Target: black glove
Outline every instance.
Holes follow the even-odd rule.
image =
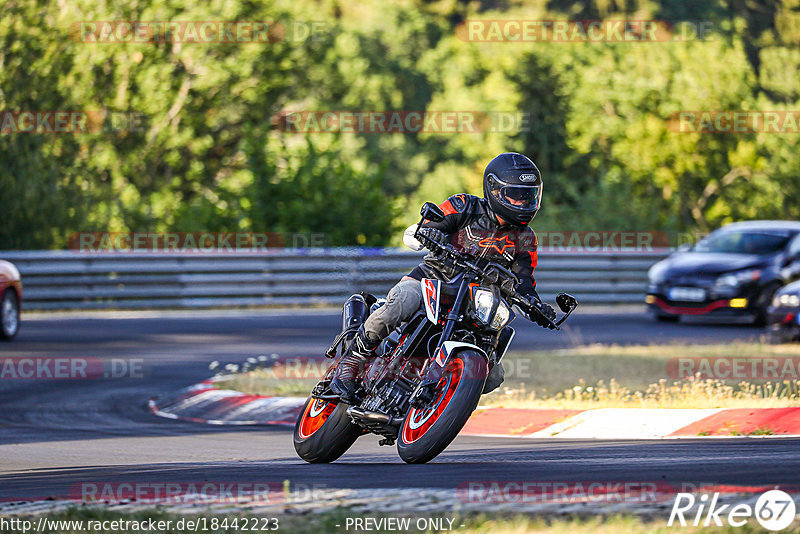
[[[424,237],[442,246],[445,246],[447,242],[447,237],[445,233],[435,228],[420,228],[418,231],[419,234]]]
[[[556,320],[556,314],[553,308],[549,305],[534,297],[530,301],[531,306],[537,309],[551,321],[547,321],[536,312],[531,312],[530,319],[538,325],[551,329],[556,328],[550,323]]]

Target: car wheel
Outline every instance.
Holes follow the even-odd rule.
[[[768,321],[768,309],[775,294],[782,285],[776,281],[767,285],[763,290],[757,300],[754,307],[755,317],[754,324],[758,326],[765,326]]]
[[[19,303],[16,293],[13,289],[8,288],[3,294],[0,304],[0,338],[7,340],[13,339],[16,335],[19,329],[20,322]]]
[[[773,325],[767,333],[766,338],[767,342],[771,344],[785,344],[794,342],[799,339],[798,332],[793,328],[787,328],[780,325]]]
[[[658,322],[669,323],[677,323],[681,317],[677,315],[655,314],[655,318]]]

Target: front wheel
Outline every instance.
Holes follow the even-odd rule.
[[[677,323],[681,317],[677,315],[655,314],[654,317],[658,322],[667,323]]]
[[[779,282],[773,282],[765,287],[760,294],[755,304],[754,323],[755,326],[765,326],[768,322],[768,309],[776,292],[780,289],[781,285]]]
[[[444,450],[459,433],[478,404],[488,371],[487,361],[480,353],[470,350],[464,350],[452,355],[444,375],[437,386],[435,398],[430,407],[425,409],[411,408],[406,416],[399,433],[397,445],[399,455],[406,463],[425,463],[434,458]]]
[[[337,459],[348,450],[361,434],[361,428],[353,423],[347,413],[349,405],[339,402],[330,402],[309,397],[304,406],[296,422],[293,439],[295,449],[300,458],[310,463],[328,463]]]
[[[19,329],[20,320],[19,303],[16,292],[11,288],[7,288],[0,299],[0,339],[10,340],[15,337]]]

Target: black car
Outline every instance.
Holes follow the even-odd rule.
[[[776,221],[750,221],[731,224],[713,232],[693,246],[679,251],[651,267],[648,273],[649,283],[646,301],[650,310],[659,321],[677,321],[680,316],[743,316],[752,318],[757,324],[765,324],[772,297],[780,287],[800,277],[800,222]]]
[[[770,342],[782,343],[800,340],[800,280],[782,288],[776,292],[768,311],[768,322],[769,326],[768,330]]]

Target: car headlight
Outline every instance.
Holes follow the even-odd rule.
[[[661,284],[664,280],[667,269],[666,263],[663,261],[655,264],[648,270],[648,279],[651,284]]]
[[[716,287],[727,287],[731,288],[739,286],[746,283],[758,280],[761,276],[761,270],[753,269],[723,275],[716,279]]]
[[[476,315],[479,320],[484,324],[495,330],[500,330],[508,323],[511,317],[511,310],[501,298],[498,304],[497,309],[492,317],[492,309],[494,302],[494,296],[491,291],[484,289],[477,289],[474,294],[474,302]]]
[[[781,295],[777,295],[773,298],[772,306],[776,308],[793,308],[800,307],[800,296],[793,294],[783,294]]]

